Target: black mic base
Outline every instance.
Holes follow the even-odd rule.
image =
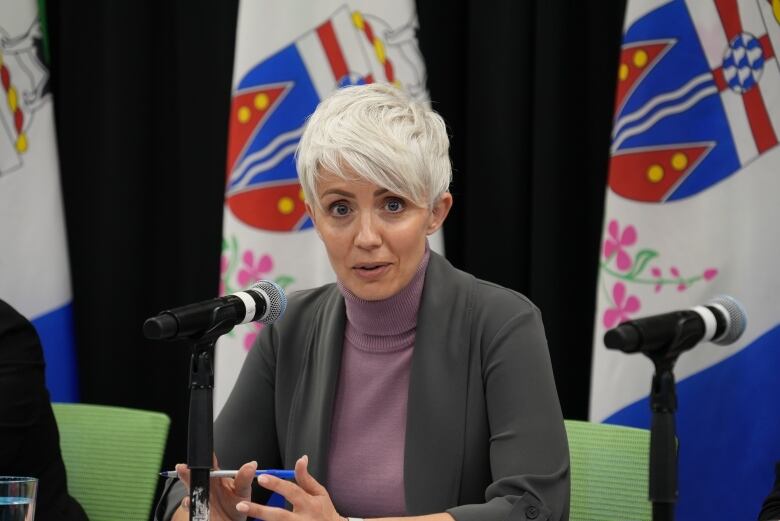
[[[208,521],[210,517],[210,505],[209,501],[210,489],[210,467],[208,468],[190,468],[190,500],[189,517],[190,521]]]
[[[678,457],[675,418],[676,405],[675,384],[671,369],[654,375],[651,397],[652,420],[650,438],[649,473],[649,498],[653,506],[653,521],[673,521],[678,492],[677,485]]]
[[[674,518],[675,503],[659,503],[657,502],[652,504],[652,517],[653,521],[672,521]]]

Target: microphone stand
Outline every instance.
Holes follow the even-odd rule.
[[[216,341],[220,336],[230,331],[233,327],[232,321],[227,320],[217,321],[221,307],[214,310],[214,326],[204,332],[190,336],[192,351],[190,362],[190,389],[188,433],[187,464],[190,470],[190,502],[189,517],[190,521],[208,521],[210,517],[210,472],[212,467],[213,441],[213,399],[214,377],[214,349]]]
[[[676,438],[675,414],[677,409],[676,384],[673,372],[674,366],[680,354],[694,347],[699,341],[695,334],[686,333],[686,323],[688,319],[682,318],[677,322],[674,337],[668,344],[657,349],[642,351],[653,363],[656,370],[651,383],[650,406],[652,413],[649,466],[649,499],[652,503],[652,521],[673,521],[678,493],[677,483],[678,471],[678,444]]]
[[[650,399],[650,406],[652,413],[650,440],[649,473],[649,498],[652,503],[652,521],[673,521],[675,505],[678,497],[677,478],[678,453],[676,443],[676,431],[675,416],[677,405],[674,374],[672,370],[674,363],[657,363],[655,365],[655,373],[652,380]]]

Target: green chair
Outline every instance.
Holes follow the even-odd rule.
[[[69,493],[79,501],[91,521],[111,521],[119,519],[126,521],[148,521],[158,479],[170,421],[164,413],[125,408],[94,405],[54,403],[53,408],[59,429],[61,450],[67,473]]]
[[[648,497],[649,430],[571,420],[566,420],[565,424],[569,441],[571,468],[571,494],[570,521],[651,521],[652,509]]]

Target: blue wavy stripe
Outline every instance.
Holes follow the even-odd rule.
[[[734,134],[720,97],[715,94],[704,98],[684,112],[674,114],[660,120],[649,129],[624,141],[621,150],[643,147],[656,147],[671,144],[700,143],[713,143],[713,147],[690,174],[685,178],[669,197],[669,201],[679,200],[697,194],[738,171],[741,166],[735,143]],[[674,39],[674,44],[635,87],[618,117],[623,116],[641,108],[647,101],[660,94],[675,90],[700,74],[710,74],[710,67],[689,10],[698,7],[697,3],[674,0],[648,13],[634,22],[627,30],[624,39],[624,45],[642,41]],[[739,139],[753,139],[748,136],[738,136]]]
[[[678,521],[699,521],[703,519],[756,519],[762,503],[774,480],[774,461],[780,461],[780,400],[778,396],[778,377],[780,373],[780,326],[776,326],[735,355],[678,383],[677,432],[680,444]],[[650,414],[648,399],[643,399],[623,409],[606,419],[607,423],[649,428]],[[718,349],[720,347],[706,344],[695,349]]]
[[[61,402],[78,402],[77,362],[75,346],[72,310],[72,304],[69,303],[39,317],[32,321],[37,331],[42,343],[46,365],[46,383],[50,393],[52,401]]]

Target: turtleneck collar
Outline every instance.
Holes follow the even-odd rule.
[[[386,299],[374,301],[361,299],[349,290],[338,280],[338,287],[344,297],[346,306],[347,326],[345,333],[347,339],[360,349],[385,352],[394,351],[408,346],[414,337],[426,269],[430,258],[430,251],[426,241],[425,253],[411,281],[396,294]]]

